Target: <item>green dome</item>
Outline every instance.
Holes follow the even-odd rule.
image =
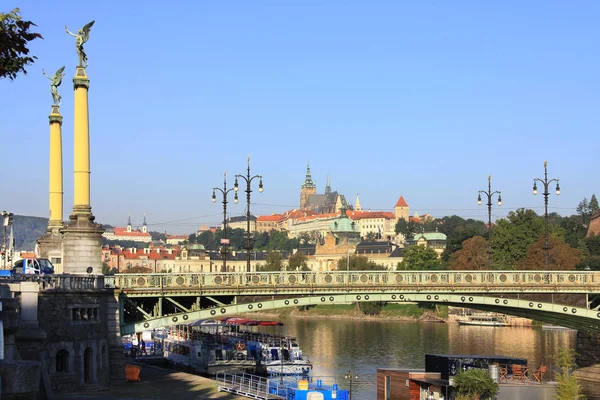
[[[330,230],[334,233],[360,233],[360,228],[358,224],[350,219],[347,215],[345,209],[342,209],[342,214],[330,224]]]
[[[187,246],[188,248],[188,250],[205,250],[205,247],[201,244],[196,243],[192,243]]]

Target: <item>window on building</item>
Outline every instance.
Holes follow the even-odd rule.
[[[59,373],[64,373],[69,372],[68,369],[68,363],[69,355],[68,351],[64,350],[59,350],[56,355],[56,372]]]
[[[385,400],[391,400],[391,383],[390,376],[385,376]]]

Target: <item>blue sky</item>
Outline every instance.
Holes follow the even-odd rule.
[[[92,208],[99,222],[123,226],[131,212],[134,224],[139,224],[145,212],[152,229],[180,233],[194,231],[201,223],[218,224],[223,206],[211,202],[211,187],[222,185],[222,174],[245,173],[247,155],[252,155],[252,173],[264,175],[265,193],[252,195],[252,213],[271,214],[297,207],[308,160],[320,193],[330,173],[332,186],[354,202],[357,192],[365,209],[391,210],[401,193],[415,212],[487,219],[486,206],[476,206],[477,190],[486,188],[488,174],[492,174],[493,189],[503,191],[504,206],[492,209],[495,219],[520,206],[543,212],[543,198],[531,194],[532,179],[543,175],[543,160],[548,159],[550,177],[560,177],[562,194],[550,197],[550,210],[569,216],[581,199],[598,191],[597,166],[600,89],[600,55],[598,51],[600,2],[582,1],[575,5],[560,1],[449,2],[351,1],[101,1],[72,1],[3,1],[2,12],[18,6],[25,18],[35,21],[44,38],[30,47],[39,60],[14,82],[0,80],[1,131],[4,169],[0,207],[18,214],[48,216],[48,114],[52,103],[47,79],[40,74],[67,65],[62,87],[65,219],[73,205],[73,97],[71,80],[77,60],[73,38],[64,34],[64,24],[73,32],[94,18],[96,22],[85,48],[89,57]],[[244,213],[245,201],[229,207],[232,216]]]

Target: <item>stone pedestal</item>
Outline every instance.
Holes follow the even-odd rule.
[[[55,273],[58,274],[62,273],[62,237],[60,230],[62,227],[62,223],[60,227],[49,227],[45,235],[38,239],[39,249],[39,257],[49,259],[53,264],[55,268]],[[61,259],[60,263],[56,262]]]
[[[70,216],[70,223],[60,230],[62,237],[63,255],[62,264],[64,273],[75,274],[87,274],[92,273],[96,275],[102,274],[102,252],[101,252],[103,228],[94,222],[94,216],[90,214],[76,214]],[[91,267],[91,271],[87,270]]]
[[[33,361],[11,360],[0,360],[0,376],[2,391],[2,400],[38,400],[38,389],[40,386],[40,381],[41,371],[40,362]]]

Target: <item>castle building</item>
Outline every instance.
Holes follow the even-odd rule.
[[[148,230],[145,215],[143,222],[142,229],[134,229],[131,222],[131,218],[129,215],[127,227],[125,228],[116,227],[112,229],[108,229],[101,235],[108,240],[114,240],[131,241],[145,243],[152,243],[152,238]]]
[[[409,206],[403,197],[404,196],[400,196],[394,208],[394,214],[396,221],[401,218],[405,219],[408,223],[409,221]]]
[[[324,194],[316,194],[316,186],[312,179],[310,167],[308,163],[306,174],[305,181],[301,188],[300,201],[300,210],[310,210],[325,214],[328,213],[334,213],[341,210],[344,207],[348,208],[348,205],[344,196],[335,191],[331,190],[329,177],[327,178],[327,182]]]

